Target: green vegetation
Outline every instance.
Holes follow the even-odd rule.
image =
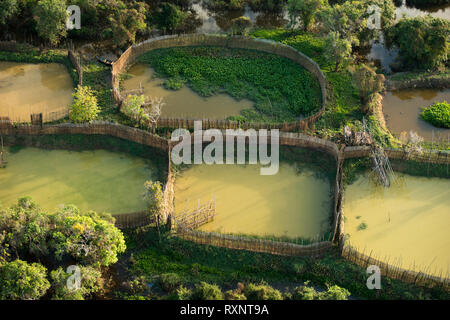
[[[238,49],[228,49],[212,47],[185,47],[181,48],[158,49],[148,52],[141,56],[138,60],[148,64],[155,69],[159,76],[171,79],[183,79],[196,92],[204,97],[223,92],[227,93],[237,99],[246,98],[256,102],[254,109],[244,110],[238,119],[244,121],[255,121],[274,122],[293,121],[299,117],[312,114],[320,109],[321,102],[320,87],[316,78],[299,65],[287,59],[271,54],[248,50]]]
[[[395,26],[390,29],[388,33],[394,43],[399,47],[400,53],[404,66],[413,69],[435,69],[444,65],[448,62],[448,57],[450,30],[450,22],[445,19],[435,18],[430,16],[401,19]]]
[[[245,287],[251,284],[250,288],[256,288],[252,293],[264,296],[279,297],[274,288],[264,287],[269,284],[280,286],[284,288],[293,283],[300,283],[309,280],[316,286],[323,288],[333,288],[326,294],[330,298],[340,298],[348,295],[348,291],[358,298],[379,299],[448,299],[449,294],[439,288],[429,289],[419,287],[383,277],[381,290],[369,290],[366,286],[367,273],[365,269],[357,266],[340,257],[337,250],[333,250],[320,259],[284,256],[281,260],[279,256],[268,254],[236,250],[197,244],[174,237],[161,229],[161,242],[156,227],[148,227],[126,233],[126,238],[128,258],[122,262],[130,265],[130,272],[136,277],[145,277],[149,282],[163,274],[172,273],[177,274],[174,284],[182,283],[173,291],[159,294],[155,291],[154,296],[162,298],[177,299],[188,299],[194,287],[202,282],[218,285],[226,293],[225,297],[240,299],[245,297]],[[334,285],[340,286],[340,290],[333,289]],[[290,298],[288,294],[284,293],[284,299]],[[306,294],[295,296],[299,298]],[[293,291],[294,286],[288,291]]]
[[[33,12],[36,23],[36,30],[39,36],[46,40],[50,41],[51,45],[56,45],[60,40],[60,38],[66,36],[67,33],[66,28],[66,21],[69,15],[66,10],[66,0],[39,0],[36,5]]]
[[[69,116],[70,120],[75,123],[80,123],[89,122],[96,119],[99,112],[99,109],[97,103],[97,99],[94,95],[90,87],[78,85],[75,93],[73,93],[74,101],[70,107],[70,111]]]
[[[92,211],[82,213],[74,205],[67,205],[53,213],[48,213],[44,211],[28,197],[18,199],[17,204],[7,208],[0,208],[0,254],[0,279],[2,283],[0,290],[0,297],[8,299],[37,299],[42,297],[50,287],[47,277],[47,269],[58,268],[50,272],[53,285],[55,289],[54,298],[58,299],[71,298],[83,299],[90,294],[95,292],[100,288],[95,284],[99,281],[101,274],[101,267],[106,267],[117,262],[119,254],[124,252],[126,248],[122,232],[115,227],[113,218],[108,214],[98,214]],[[72,264],[80,264],[85,272],[84,277],[83,287],[78,293],[70,293],[63,283],[70,276],[61,269],[68,262]],[[41,262],[29,264],[19,259],[23,258]]]
[[[430,123],[435,126],[445,128],[450,128],[450,104],[445,101],[441,102],[437,102],[423,109],[421,113],[421,117],[426,121]]]
[[[29,263],[18,259],[13,261],[0,264],[0,283],[2,284],[0,287],[0,299],[5,300],[14,300],[23,299],[32,300],[40,298],[49,289],[50,284],[46,277],[47,269],[39,263]]]

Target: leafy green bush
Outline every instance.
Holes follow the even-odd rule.
[[[350,295],[350,292],[346,289],[336,285],[329,287],[327,291],[325,292],[321,292],[319,295],[319,299],[322,300],[347,300]]]
[[[25,300],[34,299],[38,299],[43,296],[50,286],[46,276],[47,269],[39,263],[28,264],[27,262],[20,260],[17,260],[5,263],[0,266],[0,300],[13,299]]]
[[[318,299],[318,295],[319,293],[312,287],[308,286],[310,282],[306,282],[305,285],[299,287],[295,287],[292,294],[292,299],[295,300],[316,300]]]
[[[174,273],[164,273],[166,274],[161,274],[159,280],[159,284],[163,290],[167,292],[171,292],[178,288],[181,284],[181,278],[178,274]]]
[[[421,113],[421,117],[426,121],[437,127],[450,128],[450,105],[446,100],[442,102],[437,102],[423,109]]]
[[[217,285],[213,284],[209,284],[205,282],[201,282],[200,284],[197,284],[193,290],[191,298],[194,300],[223,300],[224,296],[221,290]]]
[[[94,268],[89,266],[87,267],[81,266],[80,269],[81,281],[80,283],[81,287],[76,290],[72,290],[68,288],[67,283],[68,279],[73,275],[68,273],[66,273],[61,266],[56,270],[52,271],[50,274],[52,281],[52,286],[54,289],[54,293],[52,299],[59,300],[83,300],[90,295],[98,291],[99,289],[98,281],[101,277],[101,272]]]
[[[97,99],[94,94],[90,87],[86,86],[81,86],[79,85],[73,95],[75,99],[70,107],[70,118],[72,122],[78,123],[89,122],[95,119],[100,111],[97,104]]]
[[[250,300],[283,300],[283,297],[280,291],[273,288],[267,284],[263,282],[259,283],[261,284],[254,284],[250,283],[245,287],[244,292],[245,296]]]
[[[389,32],[389,37],[392,37],[394,43],[399,47],[399,51],[405,65],[413,69],[422,69],[435,68],[447,62],[448,60],[448,45],[450,34],[450,21],[444,19],[436,18],[429,16],[410,18],[400,20]]]

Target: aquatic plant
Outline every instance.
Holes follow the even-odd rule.
[[[293,121],[301,117],[317,111],[321,105],[320,87],[316,77],[302,67],[290,60],[273,54],[241,49],[230,49],[214,47],[184,47],[152,50],[139,57],[140,62],[146,63],[153,67],[158,74],[172,80],[165,85],[175,83],[178,88],[183,79],[189,87],[202,96],[211,96],[218,93],[227,93],[239,100],[246,98],[255,102],[254,108],[241,111],[242,121]]]
[[[442,102],[437,102],[423,109],[420,115],[424,120],[430,123],[435,126],[445,128],[450,128],[450,105],[446,100]]]

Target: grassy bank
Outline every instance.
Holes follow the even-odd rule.
[[[364,115],[361,110],[363,106],[360,100],[358,89],[355,87],[351,73],[348,68],[343,68],[335,73],[334,68],[334,62],[326,59],[324,55],[325,45],[325,38],[312,34],[293,30],[281,29],[263,29],[252,31],[252,37],[269,39],[289,45],[313,59],[320,67],[326,76],[328,95],[326,111],[320,119],[316,122],[315,127],[310,133],[334,141],[341,141],[343,136],[343,127],[347,125],[353,128],[359,128]],[[387,133],[382,130],[379,123],[374,116],[366,117],[370,125],[374,130],[374,138],[384,145],[391,145],[391,139]]]
[[[234,288],[237,282],[259,282],[264,280],[273,286],[284,287],[309,280],[315,285],[322,287],[337,285],[350,291],[356,297],[370,299],[449,299],[449,294],[437,289],[427,289],[418,287],[382,277],[382,290],[369,290],[366,286],[367,275],[364,269],[339,257],[338,252],[334,250],[319,260],[297,257],[283,257],[267,254],[244,251],[201,245],[179,239],[163,232],[160,242],[156,228],[151,227],[144,230],[134,231],[126,234],[127,250],[128,255],[123,257],[121,262],[130,265],[129,270],[135,277],[142,276],[149,282],[156,283],[161,274],[174,273],[178,275],[182,284],[189,287],[202,281],[217,284],[225,290]]]
[[[158,49],[148,52],[139,57],[138,61],[147,64],[153,68],[159,76],[165,78],[164,84],[166,88],[176,90],[187,85],[200,95],[205,97],[220,93],[226,93],[239,100],[245,98],[255,102],[254,108],[243,110],[239,116],[230,119],[242,121],[275,122],[294,121],[302,117],[310,115],[318,111],[321,106],[320,86],[316,78],[305,69],[288,59],[271,54],[251,50],[210,47],[187,47],[179,48]]]

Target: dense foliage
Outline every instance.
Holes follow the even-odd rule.
[[[441,102],[437,102],[428,107],[424,108],[424,109],[421,113],[421,117],[426,121],[430,123],[435,126],[445,128],[450,128],[450,104],[445,101]]]
[[[73,93],[74,100],[70,108],[70,118],[72,122],[78,123],[89,122],[96,119],[99,112],[98,104],[97,103],[97,99],[94,95],[90,87],[78,85],[75,93]]]
[[[248,50],[238,49],[228,49],[212,47],[186,47],[182,48],[159,49],[148,52],[139,58],[140,62],[148,63],[161,76],[171,79],[183,79],[196,92],[203,96],[209,96],[221,92],[227,93],[237,99],[247,98],[255,102],[254,109],[243,110],[238,120],[251,121],[291,121],[303,115],[308,115],[317,111],[321,105],[320,87],[316,78],[302,67],[288,59],[271,54]]]
[[[33,263],[29,264],[26,262],[18,259],[13,261],[0,264],[0,300],[15,300],[19,299],[26,300],[30,300],[39,299],[49,289],[50,284],[46,277],[47,269],[39,263]]]
[[[99,289],[96,284],[101,275],[100,267],[110,265],[116,262],[119,254],[125,251],[125,244],[123,234],[113,224],[113,218],[107,214],[100,215],[92,211],[84,213],[80,212],[74,205],[67,205],[51,214],[44,211],[27,196],[9,208],[0,208],[0,252],[2,256],[0,260],[0,278],[2,285],[0,289],[0,296],[9,299],[37,299],[43,296],[49,287],[46,267],[51,268],[57,265],[58,269],[51,272],[52,284],[55,290],[54,298],[58,299],[71,298],[83,298]],[[60,267],[68,264],[78,265],[83,272],[82,279],[82,288],[77,292],[69,292],[64,282],[70,276]],[[18,260],[22,257],[33,261],[38,260],[43,264],[31,264]]]
[[[393,42],[399,47],[401,57],[405,66],[415,69],[432,69],[448,63],[448,59],[450,35],[450,21],[445,19],[435,18],[430,16],[403,19],[392,28],[389,35],[393,38]]]
[[[129,254],[130,271],[137,277],[144,277],[149,280],[162,277],[158,284],[164,293],[154,290],[150,297],[166,297],[170,299],[189,299],[196,285],[206,288],[201,282],[218,285],[225,292],[225,299],[250,299],[246,294],[253,296],[257,295],[264,298],[280,298],[278,291],[282,293],[283,299],[307,299],[308,294],[311,299],[342,299],[351,293],[358,298],[381,299],[448,299],[448,293],[439,289],[430,290],[383,277],[381,290],[368,290],[366,284],[367,277],[366,270],[341,258],[338,252],[333,250],[321,259],[315,259],[287,256],[282,259],[273,255],[242,250],[236,250],[197,244],[174,237],[163,231],[161,242],[156,228],[150,227],[143,230],[131,231],[127,235],[127,246]],[[310,284],[305,284],[309,289],[297,289],[297,295],[293,295],[297,284],[308,280],[315,284],[312,289]],[[283,288],[290,287],[288,291],[282,292],[267,284],[275,284]],[[209,289],[202,292],[218,292]]]

